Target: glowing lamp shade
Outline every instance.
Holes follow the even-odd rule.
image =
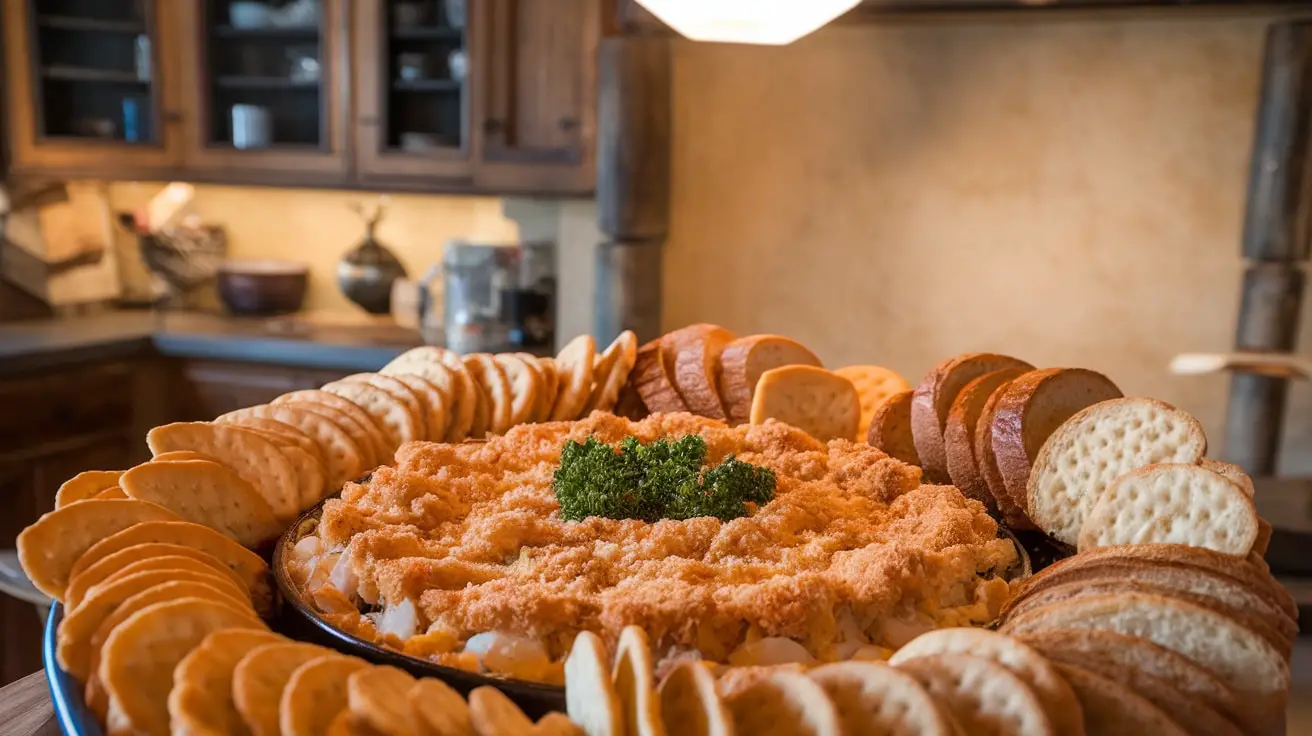
[[[779,45],[787,44],[818,29],[859,4],[860,0],[637,0],[640,4],[667,25],[689,39],[703,41]]]

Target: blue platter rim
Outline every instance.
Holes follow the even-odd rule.
[[[56,656],[58,625],[63,615],[62,604],[56,602],[51,606],[44,631],[42,650],[44,669],[56,718],[62,732],[67,736],[104,736],[96,719],[84,702],[82,683],[60,668]]]

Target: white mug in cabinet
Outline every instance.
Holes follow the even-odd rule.
[[[268,109],[260,106],[247,104],[237,104],[232,107],[231,113],[232,119],[232,141],[235,148],[242,149],[259,148],[268,146],[271,141],[271,117]]]

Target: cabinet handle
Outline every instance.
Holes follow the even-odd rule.
[[[492,134],[501,133],[504,129],[504,123],[502,120],[494,118],[489,118],[484,120],[483,125],[483,129],[485,133]]]
[[[558,126],[561,131],[568,132],[576,130],[580,127],[580,122],[578,119],[570,117],[561,117],[558,121]]]

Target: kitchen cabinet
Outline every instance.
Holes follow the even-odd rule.
[[[269,12],[280,13],[299,5],[318,10],[298,19],[233,19],[232,0],[4,0],[8,101],[15,118],[9,134],[15,174],[124,179],[172,178],[225,183],[483,193],[583,195],[594,190],[597,56],[605,0],[468,0],[464,3],[403,0],[325,0],[278,4]],[[111,63],[91,65],[91,49]],[[139,67],[148,58],[149,75]]]
[[[180,161],[181,140],[169,122],[177,109],[176,89],[165,62],[175,57],[178,35],[172,31],[177,2],[154,0],[2,0],[7,130],[12,169],[37,170],[50,174],[110,176],[121,170],[162,171],[175,167]]]
[[[170,411],[172,421],[207,421],[234,410],[267,403],[282,394],[302,389],[316,389],[329,382],[344,377],[347,372],[223,361],[183,361],[176,364],[171,372]]]

